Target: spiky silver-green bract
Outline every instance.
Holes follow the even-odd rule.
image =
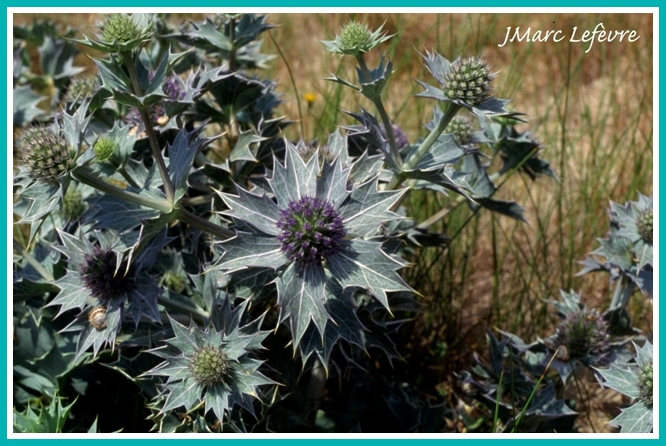
[[[647,340],[642,347],[636,346],[636,353],[635,364],[611,364],[610,368],[597,370],[604,380],[603,385],[629,397],[634,401],[631,406],[621,409],[621,413],[610,422],[613,425],[621,427],[621,433],[647,433],[652,431],[653,427],[653,345]]]

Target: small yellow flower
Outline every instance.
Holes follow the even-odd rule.
[[[304,98],[308,105],[308,108],[312,106],[312,104],[316,101],[317,97],[314,93],[308,92],[306,94],[305,92]]]

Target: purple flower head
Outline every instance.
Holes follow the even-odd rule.
[[[328,201],[315,197],[305,196],[298,200],[292,200],[286,209],[281,210],[277,225],[281,232],[276,238],[282,243],[281,249],[291,261],[298,262],[302,265],[320,264],[330,256],[338,252],[341,248],[341,242],[347,234],[340,215]]]
[[[81,268],[82,279],[86,288],[89,290],[92,296],[104,301],[117,298],[124,297],[124,295],[133,291],[136,285],[132,268],[126,273],[124,263],[117,269],[117,258],[115,253],[111,250],[105,250],[95,247],[92,254],[85,254],[85,262]]]
[[[556,345],[565,347],[569,358],[572,360],[577,359],[581,360],[589,356],[601,356],[608,352],[609,348],[609,325],[595,310],[581,309],[582,310],[570,313],[558,327],[556,337]]]

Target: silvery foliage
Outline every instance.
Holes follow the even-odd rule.
[[[281,100],[273,83],[257,74],[274,56],[261,53],[261,34],[273,27],[263,16],[226,14],[175,27],[159,15],[108,16],[96,32],[80,40],[62,39],[51,25],[40,23],[14,29],[14,127],[43,121],[70,149],[53,155],[36,140],[28,147],[42,147],[44,157],[72,156],[56,181],[44,185],[34,173],[41,165],[20,166],[15,178],[16,252],[14,259],[14,403],[25,406],[41,395],[53,400],[63,381],[69,380],[82,401],[92,380],[71,377],[101,365],[106,373],[125,376],[140,404],[147,404],[153,429],[163,432],[241,432],[325,428],[315,409],[302,413],[314,401],[322,401],[326,379],[315,386],[320,368],[343,382],[349,369],[367,376],[375,361],[393,363],[402,354],[393,339],[397,330],[417,309],[414,291],[397,274],[407,264],[402,255],[420,246],[446,246],[451,238],[418,226],[398,204],[412,190],[428,189],[467,203],[474,212],[482,208],[524,221],[520,205],[493,198],[498,177],[518,172],[556,177],[549,164],[538,157],[540,147],[530,134],[515,130],[519,114],[506,109],[507,101],[493,98],[489,84],[495,76],[486,72],[483,101],[470,103],[428,86],[420,96],[438,101],[428,136],[412,145],[382,107],[382,96],[394,66],[385,56],[376,68],[368,69],[362,55],[390,37],[380,29],[366,37],[360,26],[361,47],[353,48],[354,40],[324,42],[326,49],[356,57],[358,84],[335,77],[331,79],[357,91],[377,108],[377,117],[366,109],[350,113],[360,124],[336,128],[322,145],[283,138],[282,130],[291,123],[276,112]],[[419,400],[414,389],[381,378],[388,393],[385,410],[410,412],[402,425],[406,430],[433,429],[444,409]],[[426,66],[444,89],[451,70],[457,70],[457,80],[486,66],[480,62],[459,67],[433,52],[424,57]],[[479,121],[474,138],[463,143],[445,129],[457,112],[470,113]],[[101,51],[93,75],[75,83],[81,68],[72,66],[77,44]],[[34,109],[42,99],[38,82],[54,85],[50,114]],[[23,50],[27,45],[38,49],[41,67],[33,68]],[[559,403],[549,408],[557,419],[571,415]],[[492,157],[500,156],[504,164],[498,172],[488,173]],[[547,387],[538,400],[545,404],[553,393]],[[28,412],[18,423],[25,426],[33,416]],[[84,414],[105,410],[95,403]],[[94,420],[80,414],[87,430]],[[145,429],[140,417],[130,429]],[[493,352],[506,350],[495,339]],[[15,151],[27,150],[19,139]]]
[[[632,402],[630,406],[621,409],[621,413],[609,423],[621,428],[621,433],[647,433],[652,431],[653,427],[653,345],[647,340],[642,347],[635,346],[636,354],[634,362],[627,364],[612,364],[609,369],[599,369],[598,371],[602,378],[601,384],[631,398]]]

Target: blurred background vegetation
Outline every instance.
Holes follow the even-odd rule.
[[[546,148],[540,157],[549,161],[560,177],[561,183],[545,177],[533,182],[523,174],[512,176],[499,192],[499,198],[512,199],[525,206],[529,225],[485,212],[473,216],[467,207],[454,208],[446,219],[433,228],[456,236],[448,249],[426,248],[412,256],[413,267],[404,269],[402,274],[423,296],[423,313],[403,328],[402,354],[406,360],[396,365],[396,374],[410,375],[423,390],[441,399],[454,390],[452,373],[466,368],[472,351],[485,351],[485,327],[512,331],[528,341],[548,334],[556,320],[544,300],[558,298],[560,289],[579,289],[587,306],[600,306],[611,301],[607,274],[576,275],[586,254],[598,246],[596,239],[605,235],[609,225],[606,211],[610,200],[621,203],[653,192],[653,19],[651,14],[269,14],[268,22],[278,25],[264,41],[263,52],[277,55],[268,69],[258,74],[276,80],[283,100],[281,111],[287,118],[297,121],[286,130],[287,138],[323,141],[337,126],[354,123],[343,111],[374,110],[369,101],[338,84],[323,80],[332,73],[348,79],[355,78],[353,60],[327,54],[318,40],[332,40],[341,25],[352,18],[376,28],[382,24],[395,37],[369,55],[370,65],[384,52],[394,61],[394,72],[384,98],[389,117],[404,130],[412,144],[427,133],[422,124],[431,120],[434,102],[412,97],[422,89],[412,79],[416,78],[434,83],[417,53],[434,50],[451,60],[461,56],[482,55],[499,74],[495,82],[496,97],[512,99],[511,108],[526,113],[526,126]],[[641,38],[636,42],[595,43],[587,54],[587,45],[567,41],[574,26],[580,31],[590,29],[602,22],[607,30],[636,30]],[[101,15],[77,14],[14,14],[15,24],[39,20],[54,20],[90,35]],[[559,43],[510,43],[499,49],[509,26],[535,30],[561,29],[567,38]],[[405,203],[409,216],[422,222],[446,205],[433,192],[413,192]],[[641,297],[633,300],[634,325],[647,332],[652,332],[652,303]],[[593,411],[604,412],[602,390],[591,382],[589,399]],[[580,430],[604,431],[607,417],[586,417]],[[203,18],[205,14],[172,14],[169,19],[175,24]],[[90,59],[81,53],[76,64],[93,70]]]

